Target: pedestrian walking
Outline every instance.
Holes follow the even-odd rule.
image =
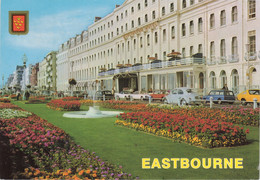
[[[228,90],[227,84],[225,84],[222,89],[224,90]]]

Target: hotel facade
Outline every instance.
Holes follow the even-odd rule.
[[[190,87],[202,94],[208,93],[211,89],[222,88],[226,83],[229,89],[237,93],[249,88],[259,88],[260,82],[260,46],[259,41],[260,35],[260,1],[251,0],[134,0],[126,0],[121,6],[117,5],[113,12],[102,18],[96,17],[94,23],[81,33],[70,39],[61,45],[57,54],[57,91],[69,91],[68,79],[73,78],[78,82],[74,90],[85,91],[91,94],[98,89],[114,89],[117,93],[124,89],[131,89],[135,91],[151,92],[157,90],[168,90],[178,87]]]

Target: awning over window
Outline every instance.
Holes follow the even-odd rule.
[[[138,77],[137,76],[137,74],[133,73],[120,73],[122,74],[118,74],[113,77],[113,79],[124,78]]]

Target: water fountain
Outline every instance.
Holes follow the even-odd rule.
[[[98,106],[95,105],[95,93],[93,96],[93,105],[92,107],[90,106],[88,111],[80,111],[68,112],[63,114],[63,117],[72,118],[98,118],[109,117],[113,117],[118,115],[124,112],[116,111],[100,111]]]

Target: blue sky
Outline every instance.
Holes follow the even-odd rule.
[[[53,50],[58,50],[59,45],[71,38],[80,33],[93,23],[95,16],[103,17],[112,12],[117,4],[121,5],[126,0],[1,0],[1,30],[0,73],[1,79],[0,88],[2,85],[2,75],[5,75],[5,82],[9,75],[14,72],[16,65],[22,65],[22,60],[23,54],[26,54],[28,58],[27,64],[34,64],[43,60],[43,59],[47,53]],[[8,21],[9,11],[26,11],[29,10],[29,33],[26,35],[10,35],[8,28],[9,28]]]

